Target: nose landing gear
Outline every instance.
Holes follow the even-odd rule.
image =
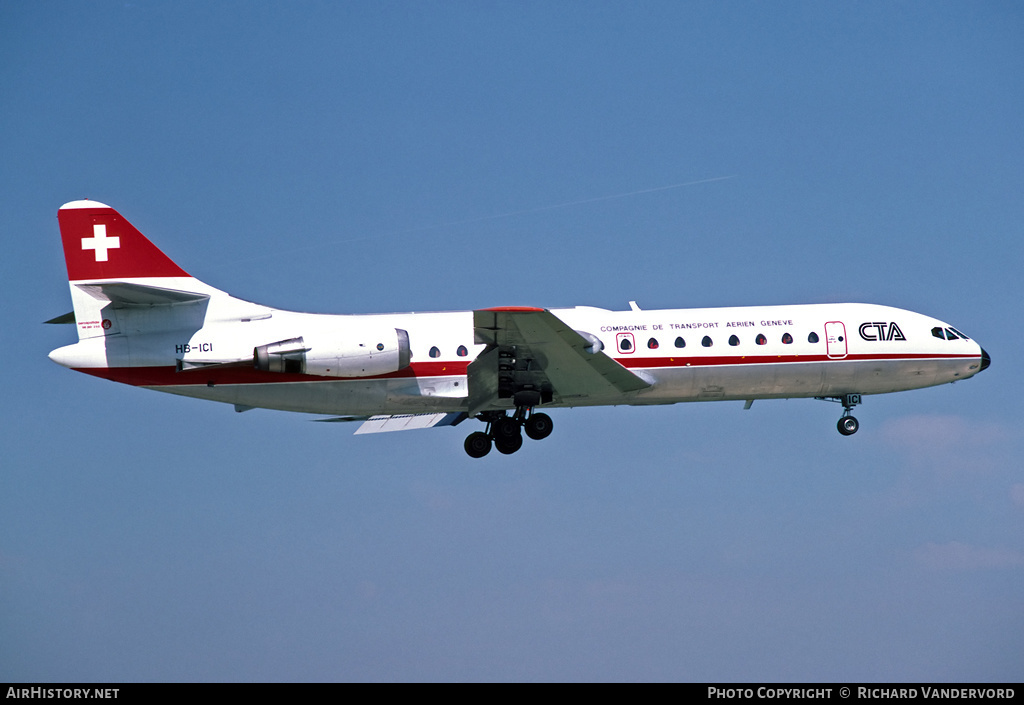
[[[861,394],[845,394],[839,397],[816,397],[816,399],[841,403],[844,408],[844,412],[837,424],[838,432],[845,436],[852,435],[858,431],[859,427],[859,422],[851,413],[852,409],[861,403]]]
[[[839,433],[846,436],[854,434],[859,428],[859,423],[857,419],[851,415],[846,415],[839,420],[837,425]]]
[[[523,445],[523,432],[534,441],[548,437],[553,429],[552,419],[545,413],[534,413],[531,409],[519,407],[511,417],[504,412],[488,412],[480,417],[488,423],[485,432],[474,432],[467,437],[464,446],[468,455],[475,458],[483,457],[489,453],[493,445],[500,453],[508,455],[517,452]]]

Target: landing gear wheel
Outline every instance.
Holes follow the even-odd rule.
[[[859,428],[859,422],[854,416],[844,416],[839,421],[837,425],[839,433],[846,436],[856,433]]]
[[[491,428],[491,432],[496,442],[500,442],[520,435],[520,423],[514,418],[506,416],[501,416],[492,423]]]
[[[481,432],[473,432],[465,439],[464,447],[468,455],[474,458],[481,458],[488,454],[491,450],[492,444],[491,438],[485,433]]]
[[[516,452],[523,446],[523,439],[522,435],[517,433],[516,435],[495,439],[495,447],[500,453],[508,455]]]
[[[550,435],[553,429],[553,424],[551,418],[547,415],[543,413],[534,413],[524,422],[524,429],[527,436],[534,440],[540,440]]]

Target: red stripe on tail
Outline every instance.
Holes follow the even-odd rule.
[[[189,277],[186,273],[115,210],[104,204],[92,201],[76,201],[63,205],[58,213],[58,217],[68,274],[70,281],[150,277]]]

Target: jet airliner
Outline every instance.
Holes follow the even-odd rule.
[[[464,448],[471,457],[518,451],[526,436],[537,441],[552,433],[552,420],[545,410],[578,406],[664,404],[701,401],[743,400],[746,408],[760,399],[813,398],[838,402],[844,408],[837,429],[848,437],[860,427],[852,412],[864,397],[963,381],[990,366],[990,357],[980,345],[952,325],[928,316],[888,306],[855,303],[680,309],[614,311],[584,306],[560,309],[512,306],[453,312],[364,315],[329,315],[292,312],[238,299],[190,276],[109,205],[81,199],[61,206],[58,215],[74,311],[48,322],[75,324],[79,341],[49,353],[56,363],[97,377],[164,392],[233,404],[236,411],[263,408],[327,415],[331,421],[362,421],[357,434],[451,425],[475,418],[486,425],[466,437]]]

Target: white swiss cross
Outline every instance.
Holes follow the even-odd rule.
[[[107,237],[106,232],[106,225],[102,224],[96,224],[93,226],[94,234],[93,238],[83,238],[81,241],[82,250],[86,250],[91,249],[95,251],[95,262],[101,262],[108,261],[108,250],[120,248],[119,237],[115,236],[111,237]]]

